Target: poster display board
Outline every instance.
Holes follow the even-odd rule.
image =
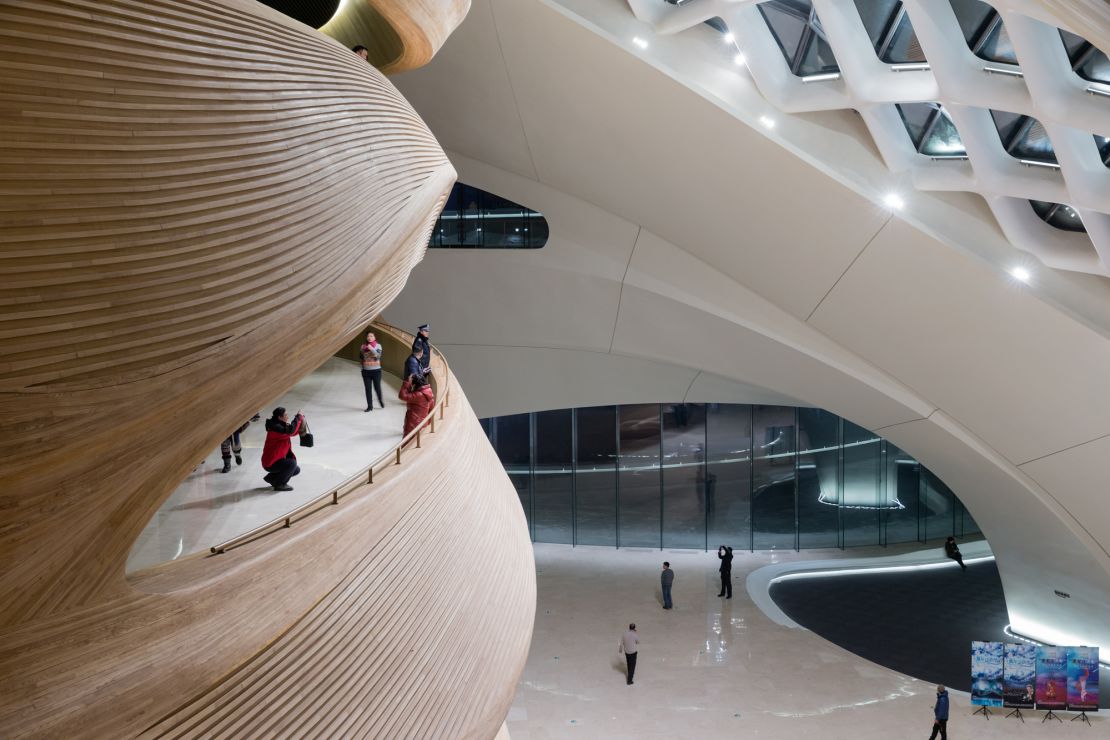
[[[1067,682],[1068,647],[1037,646],[1035,704],[1037,710],[1064,710],[1067,705]]]
[[[1099,703],[1099,647],[1068,647],[1067,652],[1067,709],[1073,711],[1097,711]]]
[[[975,641],[972,644],[971,667],[972,680],[971,697],[971,704],[975,706],[998,707],[1003,706],[1003,643]]]
[[[1034,708],[1035,702],[1036,668],[1036,646],[1032,644],[1022,644],[1008,643],[1004,645],[1003,665],[1004,663],[1003,680],[1004,706],[1009,708],[1030,709]]]

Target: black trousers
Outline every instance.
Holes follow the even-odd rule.
[[[721,591],[719,595],[727,595],[728,598],[731,598],[732,594],[731,571],[723,571],[721,574]]]
[[[625,654],[627,666],[627,683],[631,684],[633,681],[638,653],[636,652]]]
[[[275,487],[286,485],[291,478],[299,474],[300,470],[295,458],[291,457],[287,457],[279,460],[266,469],[268,473],[265,480]]]
[[[367,405],[368,409],[373,408],[373,398],[372,391],[376,392],[379,406],[384,408],[384,403],[382,399],[381,381],[382,377],[382,371],[379,367],[378,369],[361,369]]]
[[[946,725],[948,720],[935,720],[932,732],[930,736],[929,740],[936,740],[939,731],[939,733],[941,740],[947,740]]]

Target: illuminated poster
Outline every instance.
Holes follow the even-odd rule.
[[[1033,708],[1035,704],[1036,664],[1036,646],[1032,644],[1005,644],[1004,649],[1003,664],[1004,706],[1014,708]]]
[[[989,642],[973,641],[972,645],[971,664],[972,685],[971,692],[971,704],[977,706],[999,707],[1003,705],[1003,644],[999,642]]]
[[[1036,710],[1048,710],[1052,709],[1061,710],[1066,708],[1067,692],[1067,666],[1068,648],[1062,647],[1037,646],[1037,671],[1035,696]]]
[[[1099,647],[1069,647],[1067,651],[1067,708],[1072,711],[1097,711],[1099,703],[1098,688],[1099,664]]]

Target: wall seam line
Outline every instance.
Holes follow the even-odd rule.
[[[861,249],[850,262],[825,293],[819,301],[806,317],[805,322],[808,324],[810,320],[833,291],[877,237],[893,219],[893,214],[890,214],[877,230],[867,241]]]
[[[613,325],[608,353],[611,354],[615,341],[615,336],[619,320],[620,313],[623,300],[623,291],[632,260],[637,247],[642,230],[642,226],[637,225],[637,231],[620,283],[618,298],[618,304]]]

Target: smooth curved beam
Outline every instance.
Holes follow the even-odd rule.
[[[429,62],[450,35],[466,16],[470,6],[470,0],[344,0],[334,17],[319,29],[349,47],[360,45],[366,46],[370,54],[369,61],[383,73],[392,74],[422,67]]]

